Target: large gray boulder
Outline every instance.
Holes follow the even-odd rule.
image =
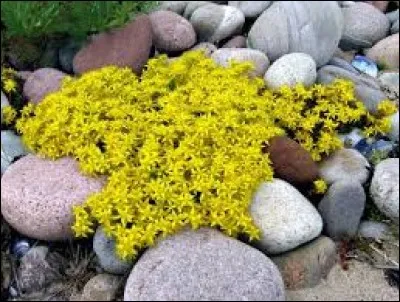
[[[283,280],[278,269],[270,259],[259,251],[242,242],[224,235],[216,230],[203,228],[196,231],[186,230],[157,242],[155,246],[146,250],[134,267],[126,283],[124,295],[124,301],[283,301],[285,297]]]
[[[264,11],[253,25],[249,32],[248,37],[247,44],[249,48],[259,49],[267,54],[268,58],[273,62],[283,55],[294,52],[301,52],[311,55],[316,62],[318,66],[326,64],[332,57],[338,46],[343,30],[343,18],[341,10],[336,1],[320,1],[316,2],[308,1],[277,1]]]

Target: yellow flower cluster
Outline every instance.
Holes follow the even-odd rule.
[[[174,233],[188,224],[196,228],[203,226],[217,227],[230,236],[245,233],[250,239],[259,238],[259,232],[248,212],[251,197],[261,181],[272,180],[273,174],[268,155],[262,150],[272,137],[286,133],[301,143],[318,160],[323,153],[328,153],[340,145],[335,131],[341,123],[351,123],[366,114],[361,102],[354,101],[349,83],[341,81],[329,86],[317,86],[307,89],[299,85],[293,89],[283,88],[275,92],[266,91],[262,78],[248,78],[251,63],[232,63],[228,68],[220,67],[200,51],[186,53],[171,63],[165,55],[150,60],[140,79],[130,69],[110,66],[84,74],[76,79],[67,76],[60,91],[49,95],[36,106],[30,104],[23,109],[16,125],[26,146],[40,155],[52,158],[71,156],[77,159],[83,172],[89,175],[108,175],[108,182],[102,191],[89,197],[83,205],[74,208],[75,220],[73,229],[77,237],[92,233],[97,223],[102,225],[107,235],[115,238],[117,251],[122,258],[134,257],[141,248],[152,245],[157,237]]]
[[[93,232],[93,221],[101,224],[107,234],[116,238],[117,251],[122,258],[134,256],[138,250],[153,243],[156,237],[174,233],[186,225],[196,228],[203,226],[217,227],[232,237],[244,232],[251,238],[258,238],[259,233],[248,212],[251,197],[261,180],[272,180],[273,173],[268,155],[262,152],[262,145],[274,136],[283,135],[283,131],[277,127],[265,107],[265,99],[259,94],[263,86],[263,79],[248,79],[249,64],[235,64],[230,68],[220,67],[200,52],[189,52],[170,64],[166,55],[150,60],[140,79],[128,68],[107,67],[85,74],[78,79],[67,78],[60,91],[49,95],[32,110],[32,106],[24,111],[16,124],[26,146],[41,155],[53,158],[72,156],[77,159],[83,172],[90,175],[108,174],[108,183],[101,192],[88,198],[84,205],[74,209],[75,217],[74,231],[77,236],[84,236]]]
[[[17,88],[17,84],[15,80],[15,76],[16,72],[12,69],[10,68],[2,67],[1,76],[2,90],[3,90],[7,93],[15,92]]]
[[[314,192],[317,194],[323,194],[327,191],[328,187],[327,183],[322,179],[318,179],[313,182],[314,188]]]
[[[337,134],[339,129],[344,125],[356,124],[365,119],[367,124],[360,127],[368,125],[369,132],[374,134],[381,133],[387,133],[390,129],[390,123],[388,128],[388,119],[384,119],[383,116],[375,117],[369,114],[361,101],[357,100],[354,96],[354,88],[352,82],[344,80],[337,80],[329,85],[323,85],[317,84],[307,88],[299,84],[291,89],[285,86],[276,91],[267,91],[263,94],[269,100],[273,99],[273,102],[266,101],[267,109],[275,119],[278,125],[286,130],[287,134],[308,150],[315,161],[319,161],[326,155],[344,146],[342,142]],[[380,111],[384,111],[385,115],[393,110],[392,105],[384,102]]]
[[[12,106],[8,105],[2,108],[2,114],[4,118],[4,124],[9,125],[14,121],[17,116],[17,112]]]
[[[377,108],[377,112],[376,116],[372,115],[369,113],[366,114],[366,118],[365,127],[363,132],[367,137],[371,137],[380,134],[388,133],[391,129],[391,116],[398,110],[394,102],[389,100],[384,100],[378,104]]]

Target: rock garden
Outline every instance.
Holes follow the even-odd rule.
[[[399,1],[84,1],[1,1],[1,298],[7,301],[195,301],[282,301],[399,300]]]

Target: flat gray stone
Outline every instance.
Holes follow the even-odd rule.
[[[124,301],[283,301],[285,297],[283,281],[278,269],[269,258],[259,251],[235,239],[226,236],[216,230],[205,228],[197,230],[185,230],[177,234],[158,241],[156,245],[146,250],[134,267],[126,283],[124,295]]]

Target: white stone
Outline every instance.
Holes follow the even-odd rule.
[[[217,63],[225,67],[229,65],[229,60],[234,60],[240,62],[244,62],[249,61],[254,64],[254,69],[251,73],[252,76],[260,76],[264,75],[264,74],[267,69],[269,65],[269,61],[267,56],[262,52],[257,50],[244,48],[222,48],[215,51],[210,57]]]
[[[276,89],[284,85],[292,87],[299,83],[301,83],[306,86],[313,85],[317,77],[316,67],[316,63],[310,55],[303,53],[292,53],[283,56],[274,62],[267,71],[264,77],[267,86],[271,88]]]
[[[371,182],[370,191],[371,196],[379,210],[388,217],[398,224],[399,222],[399,158],[389,158],[384,160],[377,165]]]
[[[313,205],[295,188],[288,183],[280,179],[275,179],[270,182],[263,182],[258,189],[253,198],[250,210],[251,215],[261,232],[261,238],[256,244],[263,252],[273,254],[282,253],[293,249],[304,243],[308,242],[320,235],[323,227],[323,222],[321,216]]]
[[[319,171],[321,178],[325,180],[329,184],[333,183],[340,180],[348,180],[350,179],[359,181],[362,184],[364,184],[368,178],[369,174],[369,169],[370,165],[368,161],[361,153],[356,150],[343,148],[335,152],[330,156],[319,163]]]

